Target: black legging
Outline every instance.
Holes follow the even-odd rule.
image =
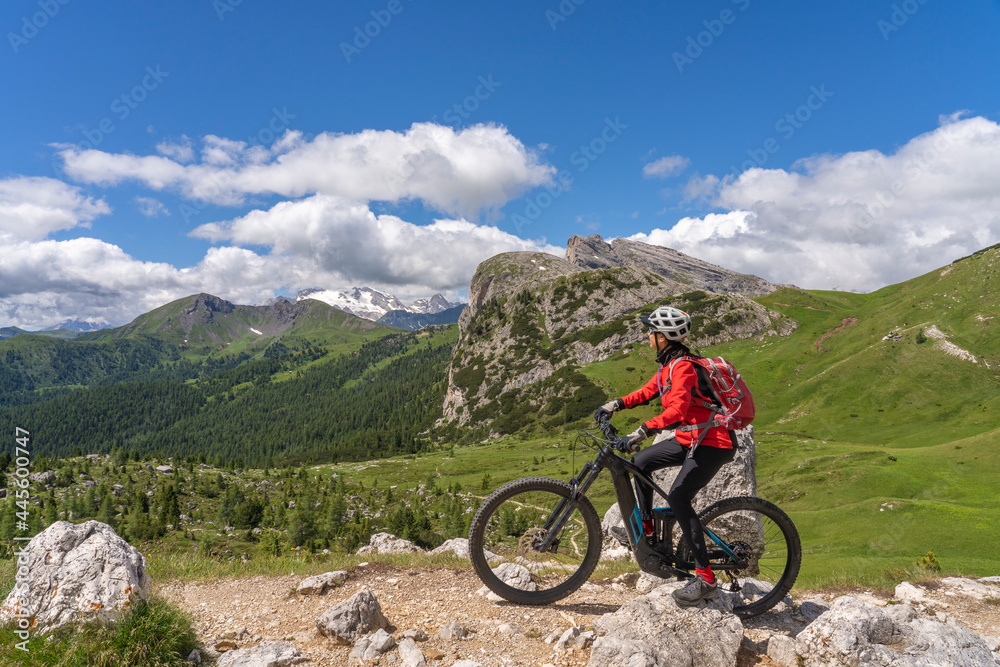
[[[674,437],[657,443],[635,454],[632,461],[649,476],[656,470],[672,466],[682,466],[668,494],[667,499],[683,535],[692,547],[696,568],[704,568],[709,565],[702,525],[692,506],[692,499],[698,491],[705,487],[723,465],[734,459],[736,449],[723,449],[707,446],[698,446],[692,459],[687,458],[688,448],[681,446]],[[642,519],[649,519],[651,515],[651,505],[653,490],[636,478],[634,483]]]

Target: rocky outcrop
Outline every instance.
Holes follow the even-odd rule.
[[[28,575],[23,584],[14,588],[0,607],[0,624],[27,617],[34,631],[52,631],[71,624],[90,621],[115,622],[121,613],[150,595],[152,583],[146,568],[145,558],[106,524],[94,521],[77,524],[59,520],[34,537],[17,558],[18,567],[24,567]]]
[[[775,657],[780,657],[787,666],[820,667],[830,665],[877,665],[885,667],[917,667],[943,665],[997,665],[987,643],[964,627],[918,616],[911,606],[903,604],[885,609],[847,596],[836,599],[830,608],[795,637],[794,657],[789,650],[775,650]]]
[[[566,261],[585,269],[605,269],[629,266],[647,269],[676,283],[682,287],[676,291],[704,290],[712,292],[734,292],[757,295],[768,294],[781,287],[756,276],[738,273],[700,260],[670,248],[619,238],[607,243],[598,235],[585,236],[571,236],[567,243]]]
[[[321,634],[343,644],[353,643],[361,637],[377,629],[389,628],[389,622],[382,612],[381,606],[373,593],[367,589],[363,589],[350,598],[331,608],[316,620],[316,626]]]
[[[515,410],[530,410],[537,414],[558,415],[561,404],[572,399],[578,388],[557,375],[560,369],[598,361],[646,339],[636,311],[665,301],[689,311],[697,324],[691,343],[698,347],[738,339],[792,333],[796,324],[739,292],[767,293],[776,287],[760,279],[735,273],[687,257],[683,272],[656,264],[665,249],[619,239],[609,246],[598,237],[574,238],[566,259],[535,252],[504,253],[481,263],[470,285],[470,302],[459,320],[460,338],[453,355],[443,409],[446,421],[458,420],[461,425],[479,425]]]
[[[743,638],[743,627],[739,619],[732,612],[733,603],[730,597],[720,591],[713,600],[690,607],[680,607],[673,601],[672,592],[685,585],[679,581],[663,585],[624,605],[617,611],[599,618],[593,625],[597,636],[587,667],[599,667],[643,665],[653,666],[688,665],[735,666],[737,654]]]

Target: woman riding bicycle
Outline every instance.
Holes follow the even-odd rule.
[[[598,420],[609,419],[615,411],[647,403],[659,395],[664,410],[660,415],[647,421],[632,433],[619,439],[618,449],[636,452],[632,462],[648,474],[665,467],[682,466],[668,494],[668,500],[684,537],[691,546],[697,574],[684,588],[672,592],[678,605],[689,606],[714,597],[717,589],[716,579],[709,565],[702,525],[692,505],[693,498],[735,454],[735,434],[722,428],[710,426],[691,456],[689,450],[702,434],[699,429],[686,430],[681,427],[710,423],[713,415],[701,402],[712,393],[705,387],[699,388],[699,377],[694,364],[684,360],[692,353],[684,343],[691,331],[691,318],[687,313],[668,306],[662,306],[640,320],[649,328],[649,344],[656,352],[660,368],[644,387],[601,406],[594,415]],[[652,489],[635,478],[634,484],[645,536],[653,535],[653,524],[651,513]],[[623,528],[615,527],[612,532],[618,540],[629,545]],[[653,433],[657,434],[651,446],[639,452],[640,443]]]

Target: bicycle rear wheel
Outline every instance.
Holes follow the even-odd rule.
[[[590,577],[599,559],[602,543],[601,524],[597,513],[588,499],[581,495],[571,502],[572,490],[569,484],[555,479],[537,477],[515,480],[498,489],[486,499],[473,518],[469,536],[470,557],[477,574],[487,587],[501,597],[515,603],[530,605],[546,604],[566,597],[576,590]]]
[[[777,506],[763,499],[752,497],[741,497],[722,500],[705,509],[699,516],[705,530],[710,563],[718,578],[720,589],[737,595],[733,610],[740,618],[749,618],[765,612],[781,601],[792,587],[799,571],[802,557],[800,540],[796,529],[790,518]],[[712,538],[713,534],[724,543],[720,545]],[[742,563],[744,567],[733,567],[736,562]]]

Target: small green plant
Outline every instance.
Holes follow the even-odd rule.
[[[940,572],[942,568],[941,565],[935,556],[933,552],[929,551],[927,554],[916,562],[917,566],[926,570],[936,572]]]
[[[922,344],[927,341],[927,337],[922,329],[916,335],[916,344]]]
[[[990,605],[996,606],[1000,606],[1000,598],[991,597],[985,599],[985,602]]]

